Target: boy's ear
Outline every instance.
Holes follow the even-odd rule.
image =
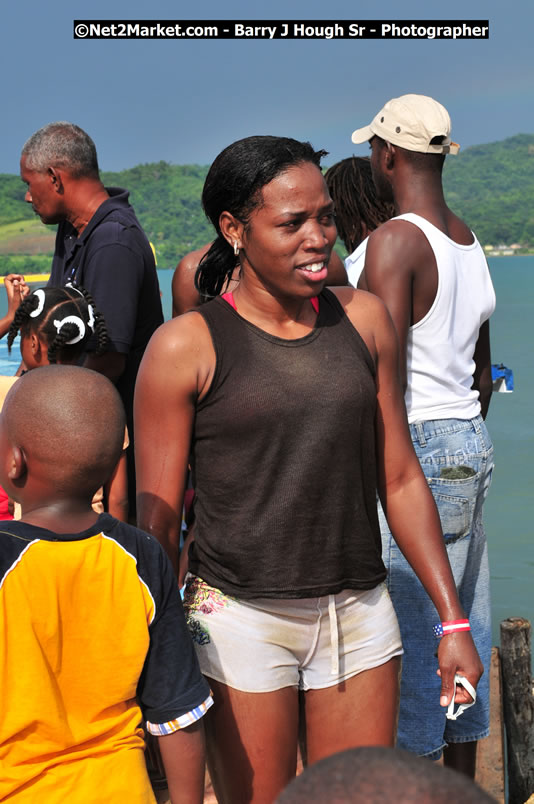
[[[21,448],[17,446],[11,447],[10,465],[8,471],[8,476],[10,480],[15,481],[19,480],[26,475],[27,467],[25,456]]]

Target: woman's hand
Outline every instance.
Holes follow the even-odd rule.
[[[432,600],[442,621],[462,619],[466,616],[461,607],[445,547],[439,515],[431,492],[412,445],[399,378],[398,345],[391,318],[380,300],[360,291],[360,297],[341,287],[336,294],[345,307],[347,314],[366,343],[377,367],[377,429],[378,487],[383,508],[392,532],[400,548]],[[469,631],[449,633],[442,638],[438,648],[439,671],[442,681],[440,700],[441,706],[448,706],[454,693],[454,678],[456,674],[463,675],[475,688],[484,670]],[[455,698],[458,703],[470,703],[471,695],[458,684]]]
[[[439,668],[437,672],[441,679],[440,705],[444,707],[448,706],[454,693],[455,686],[454,679],[456,674],[465,676],[475,689],[484,670],[470,632],[466,632],[455,632],[446,635],[441,638],[438,649],[438,656]],[[456,687],[455,703],[461,704],[473,702],[471,696],[465,688],[459,684]]]

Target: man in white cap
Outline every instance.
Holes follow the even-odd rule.
[[[385,517],[380,511],[384,560],[389,571],[388,585],[399,620],[405,651],[403,666],[398,740],[400,747],[437,760],[443,749],[445,763],[474,777],[477,741],[489,732],[489,692],[488,683],[491,637],[487,548],[482,522],[482,505],[489,486],[492,467],[492,446],[483,420],[491,397],[489,318],[496,302],[484,253],[470,228],[449,209],[444,198],[441,177],[445,154],[456,154],[460,147],[450,139],[450,118],[445,108],[431,97],[409,94],[389,101],[369,125],[352,133],[353,143],[370,142],[373,176],[380,198],[394,202],[398,215],[370,234],[358,287],[379,295],[387,305],[397,329],[400,344],[402,377],[412,441],[434,495],[440,515],[447,549],[466,618],[462,623],[443,623],[443,639],[456,639],[456,629],[470,627],[486,671],[478,686],[476,703],[455,720],[446,718],[446,712],[436,704],[439,679],[428,672],[436,650],[432,627],[438,619],[434,607],[392,538]],[[414,533],[414,538],[425,540],[425,533]]]

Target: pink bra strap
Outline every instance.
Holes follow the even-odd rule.
[[[231,291],[224,294],[220,297],[229,304],[237,313],[237,310],[233,296],[233,294]],[[310,301],[317,315],[319,311],[319,304],[318,297],[313,297]]]
[[[224,300],[237,312],[237,309],[233,298],[233,294],[231,291],[224,294],[220,297]]]

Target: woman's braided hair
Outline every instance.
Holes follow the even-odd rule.
[[[92,296],[83,287],[64,286],[40,288],[29,295],[20,303],[8,332],[7,342],[9,351],[18,332],[24,337],[33,332],[47,344],[47,355],[49,363],[64,362],[75,362],[85,350],[90,339],[94,336],[96,340],[95,354],[101,354],[107,350],[109,338],[103,315],[95,310]]]
[[[369,158],[352,156],[337,163],[327,170],[325,178],[329,191],[335,206],[338,233],[350,255],[367,235],[381,224],[395,215],[393,204],[379,200],[372,177],[371,167]],[[363,223],[367,229],[362,228]]]

